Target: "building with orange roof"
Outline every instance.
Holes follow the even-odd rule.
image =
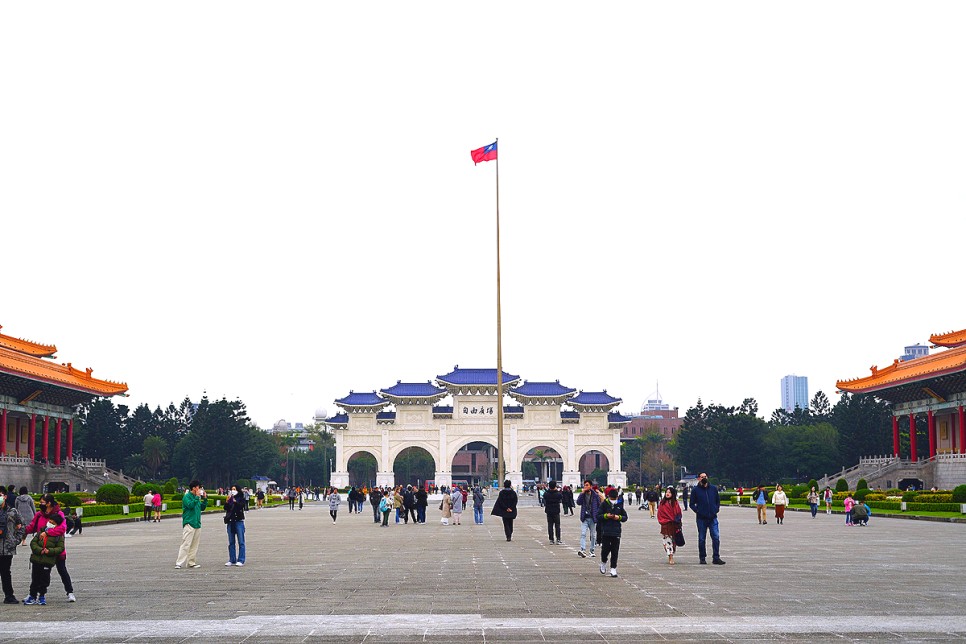
[[[3,334],[0,326],[0,463],[62,465],[62,460],[71,461],[73,454],[73,433],[75,408],[96,398],[123,395],[128,391],[127,384],[94,378],[92,368],[78,369],[70,363],[55,362],[56,345],[44,344]],[[66,429],[66,442],[61,439]]]
[[[956,468],[963,470],[961,478],[966,482],[966,358],[966,329],[942,334],[933,334],[930,338],[933,348],[943,350],[904,361],[897,359],[885,367],[871,366],[869,375],[836,382],[837,390],[858,395],[872,395],[891,404],[893,413],[893,457],[901,460],[900,437],[904,419],[908,418],[909,443],[908,461],[915,463],[920,460],[916,434],[916,418],[925,415],[927,423],[928,462],[943,461],[956,464]]]

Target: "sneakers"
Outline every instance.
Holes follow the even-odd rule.
[[[714,558],[712,562],[712,564],[717,565],[725,565],[725,561],[719,558]]]
[[[587,557],[587,553],[585,551],[581,550],[580,549],[577,553],[578,556],[582,558],[586,558]]]
[[[606,574],[607,572],[605,563],[601,563],[599,567],[600,573],[602,574]]]
[[[183,567],[179,564],[175,564],[174,568],[176,569],[180,569]]]
[[[243,567],[245,563],[240,561],[235,564],[235,565],[239,567]]]
[[[610,571],[610,575],[612,578],[616,578],[618,576],[616,568],[611,568]]]
[[[67,593],[67,602],[72,603],[72,602],[76,602],[76,596],[75,596],[73,592]]]
[[[196,563],[189,565],[189,568],[200,568],[201,566],[200,564]]]
[[[225,566],[233,566],[236,564],[233,562],[229,561],[225,563]]]
[[[37,600],[32,596],[28,596],[23,600],[23,604],[26,605],[33,605],[37,603]]]
[[[5,597],[5,598],[3,602],[5,604],[19,604],[20,602],[16,597],[10,596],[9,597]]]
[[[45,595],[40,595],[37,600],[37,605],[45,606],[47,604]]]

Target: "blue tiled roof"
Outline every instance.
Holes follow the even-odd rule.
[[[437,380],[443,382],[456,385],[496,385],[497,381],[497,371],[495,368],[481,369],[462,369],[457,366],[449,374],[437,376]],[[510,374],[502,372],[503,383],[507,384],[520,380],[519,376]]]
[[[504,406],[504,415],[521,415],[525,412],[523,406]]]
[[[600,392],[581,392],[573,398],[568,402],[584,405],[608,405],[621,402],[621,399],[611,396],[606,391]]]
[[[358,393],[352,392],[344,398],[335,400],[335,403],[348,406],[356,406],[379,405],[386,404],[387,401],[374,392]]]
[[[575,411],[567,411],[563,410],[559,413],[562,419],[579,419],[579,412]]]
[[[539,397],[556,397],[576,392],[575,388],[569,388],[562,385],[558,381],[554,382],[533,382],[526,381],[521,385],[512,389],[512,393],[524,396]]]
[[[610,412],[608,415],[608,423],[625,423],[630,422],[634,419],[631,417],[624,416],[619,413],[615,412]]]
[[[453,406],[449,406],[435,406],[431,409],[433,414],[453,414]]]
[[[403,383],[397,380],[397,384],[391,387],[381,390],[381,393],[392,396],[405,398],[424,397],[430,397],[447,393],[446,389],[436,387],[429,382],[421,383]]]
[[[347,413],[341,413],[329,418],[324,422],[331,424],[347,424],[349,419]]]
[[[394,420],[396,416],[396,412],[389,412],[383,411],[385,412],[378,412],[376,416],[378,420]]]

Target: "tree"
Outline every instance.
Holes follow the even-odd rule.
[[[892,453],[892,414],[890,405],[886,402],[878,400],[872,395],[852,395],[844,392],[839,401],[831,410],[831,422],[838,432],[840,441],[840,466],[851,466],[857,463],[861,456]]]
[[[166,462],[168,453],[168,445],[165,440],[157,436],[150,436],[144,439],[141,452],[144,462],[151,477],[154,478],[158,477],[162,466]]]

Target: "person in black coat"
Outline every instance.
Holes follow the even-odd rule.
[[[508,542],[512,540],[513,526],[513,522],[517,514],[517,509],[518,497],[516,493],[512,488],[510,480],[505,480],[503,489],[501,490],[495,503],[491,511],[491,515],[501,517],[503,521],[506,538]]]
[[[561,543],[561,528],[560,515],[563,498],[562,493],[558,490],[556,481],[549,481],[549,488],[544,495],[544,507],[547,518],[548,532],[551,545]]]
[[[617,577],[617,567],[622,529],[622,523],[627,521],[627,515],[622,503],[617,503],[618,489],[611,488],[608,493],[608,498],[601,503],[598,516],[598,523],[601,527],[601,559],[600,570],[601,574],[607,574],[608,557],[610,560],[610,577]]]
[[[572,488],[568,485],[562,489],[563,501],[563,514],[567,516],[568,512],[572,517],[574,515],[575,501]]]

